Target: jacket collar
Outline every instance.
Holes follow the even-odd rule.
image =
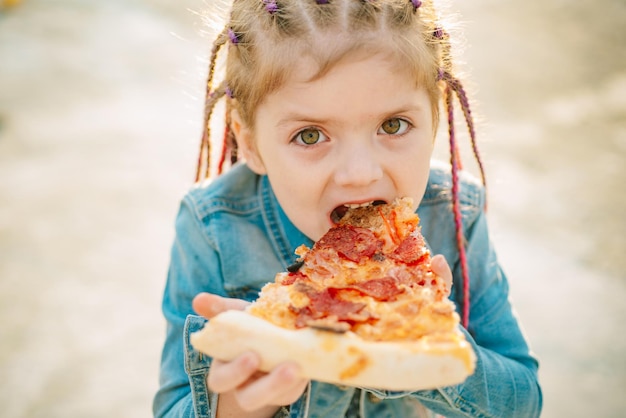
[[[277,200],[267,176],[264,175],[259,177],[259,198],[263,208],[262,212],[270,240],[286,268],[288,266],[294,263],[297,258],[294,252],[297,247],[304,244],[311,248],[313,241],[301,232],[289,219]]]

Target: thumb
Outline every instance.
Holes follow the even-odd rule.
[[[220,313],[227,310],[242,310],[251,303],[240,299],[227,298],[208,293],[200,293],[192,300],[192,307],[196,313],[208,319],[210,319]]]

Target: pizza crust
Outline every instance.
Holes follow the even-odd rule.
[[[336,384],[392,390],[422,390],[461,383],[474,371],[475,355],[470,345],[460,333],[431,336],[408,342],[366,341],[352,332],[338,333],[307,328],[293,330],[282,328],[246,312],[233,310],[221,313],[209,321],[204,328],[190,336],[191,344],[199,351],[220,360],[229,361],[247,351],[255,351],[262,360],[260,370],[269,371],[279,364],[285,362],[293,362],[299,365],[303,378]]]

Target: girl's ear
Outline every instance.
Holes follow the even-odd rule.
[[[241,153],[249,168],[256,173],[261,175],[266,173],[266,169],[254,143],[253,131],[246,125],[244,123],[237,109],[233,108],[231,111],[231,128],[236,140],[239,152]]]

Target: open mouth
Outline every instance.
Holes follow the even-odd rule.
[[[371,201],[357,204],[347,204],[341,205],[335,208],[331,213],[330,217],[332,222],[336,224],[343,218],[350,209],[364,208],[370,206],[376,206],[387,203],[382,200],[375,200]]]

